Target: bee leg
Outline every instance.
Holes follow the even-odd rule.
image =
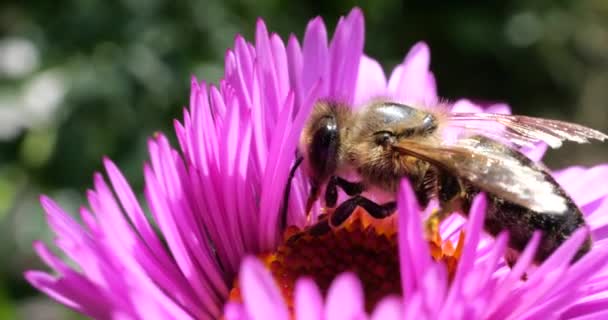
[[[425,234],[427,239],[431,239],[435,238],[435,236],[439,234],[439,227],[442,221],[450,215],[452,211],[445,210],[442,208],[433,211],[429,217],[425,220],[424,227]]]
[[[362,196],[358,195],[345,201],[337,207],[335,211],[331,216],[329,221],[331,226],[338,226],[345,222],[352,214],[359,205],[368,212],[373,217],[379,219],[385,218],[391,215],[396,209],[396,202],[390,202],[380,205]]]
[[[381,205],[380,205],[362,196],[358,195],[345,201],[338,206],[334,212],[330,215],[325,216],[320,220],[304,232],[299,233],[291,237],[288,242],[296,241],[306,234],[313,236],[320,236],[328,233],[334,227],[340,226],[343,223],[349,218],[359,205],[375,218],[380,219],[390,216],[396,209],[396,202],[391,202]]]
[[[430,202],[431,198],[429,196],[427,191],[420,188],[418,188],[414,190],[415,196],[417,200],[417,201],[421,208],[426,208]]]
[[[303,156],[297,156],[296,160],[291,169],[288,178],[286,187],[285,187],[280,211],[279,230],[285,230],[287,222],[287,215],[288,205],[290,194],[292,181],[295,175],[297,169],[303,160]]]
[[[361,194],[364,190],[363,184],[348,181],[338,176],[332,176],[329,180],[326,187],[325,198],[325,203],[326,207],[330,208],[334,208],[336,206],[338,198],[338,192],[337,188],[339,187],[349,196],[355,196]]]
[[[436,195],[437,175],[437,169],[431,168],[425,172],[424,178],[420,180],[414,189],[415,196],[421,208],[426,208],[430,202],[431,198]]]
[[[333,208],[336,206],[338,197],[337,182],[337,178],[336,176],[332,176],[329,180],[326,186],[325,197],[325,206],[328,208]]]
[[[312,183],[311,181],[311,185],[308,198],[306,204],[305,211],[308,222],[310,219],[310,213],[315,202],[319,197],[320,193],[320,191],[319,184],[313,181]]]
[[[329,219],[325,218],[320,220],[308,229],[304,231],[298,233],[290,237],[287,241],[288,244],[292,244],[299,239],[306,235],[315,236],[321,236],[331,231],[331,227],[329,223]]]
[[[439,226],[443,220],[448,217],[451,213],[462,210],[464,200],[466,196],[465,189],[461,182],[458,178],[440,171],[437,177],[437,193],[440,205],[439,209],[432,212],[425,222],[425,233],[428,239],[433,239],[439,232]]]
[[[353,196],[360,195],[365,189],[362,183],[358,182],[351,182],[344,179],[340,177],[336,176],[336,184],[349,196]]]
[[[313,236],[318,236],[323,235],[329,232],[331,229],[329,222],[329,219],[326,218],[319,221],[308,230],[309,234]]]

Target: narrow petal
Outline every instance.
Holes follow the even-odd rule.
[[[285,184],[293,157],[293,151],[295,151],[300,132],[308,115],[312,109],[314,102],[318,97],[319,89],[323,84],[317,83],[311,90],[306,98],[302,107],[291,124],[287,133],[283,135],[275,135],[276,140],[275,143],[279,143],[278,151],[270,158],[274,161],[266,172],[264,179],[265,183],[262,190],[262,196],[260,202],[260,218],[259,222],[260,238],[261,245],[263,250],[269,250],[274,246],[279,237],[278,226],[278,215]],[[286,108],[284,112],[290,111]]]
[[[330,60],[329,70],[330,82],[329,95],[338,100],[350,104],[354,102],[357,77],[360,67],[360,60],[363,53],[364,39],[364,23],[362,11],[358,8],[354,8],[345,19],[341,19],[339,22],[329,48],[330,54],[329,58]]]
[[[107,158],[104,158],[104,164],[109,177],[118,198],[119,198],[124,209],[134,224],[135,228],[153,254],[157,255],[159,262],[165,265],[169,265],[169,258],[145,216],[143,211],[130,187],[122,174],[111,160]]]
[[[589,301],[584,302],[577,305],[564,312],[563,317],[565,319],[575,319],[578,317],[598,315],[601,315],[602,312],[608,316],[608,297],[604,297]],[[601,319],[607,317],[598,317],[594,319]]]
[[[538,143],[536,146],[532,147],[523,147],[521,151],[529,158],[535,162],[539,162],[542,159],[548,148],[548,145],[544,143]]]
[[[576,182],[581,174],[583,174],[587,169],[581,166],[572,166],[565,169],[554,171],[553,174],[559,183],[564,186],[568,186]]]
[[[552,269],[555,269],[560,266],[567,266],[585,240],[588,234],[588,230],[585,228],[580,228],[572,234],[568,240],[564,243],[533,273],[529,279],[529,283],[536,280],[541,281],[544,273]]]
[[[80,295],[77,291],[70,294],[66,289],[73,286],[67,283],[75,280],[66,278],[57,279],[46,273],[38,271],[29,271],[24,274],[25,278],[31,285],[57,301],[76,311],[93,318],[101,319],[108,318],[110,310],[107,310],[105,300],[99,295],[95,295],[96,290],[90,292],[93,296],[89,297],[89,303],[86,302],[87,297]]]
[[[460,99],[455,102],[452,106],[451,112],[454,113],[472,113],[483,112],[483,109],[478,105],[466,99]]]
[[[489,318],[497,318],[494,310],[500,306],[508,306],[508,304],[503,304],[511,292],[512,288],[514,288],[518,285],[521,278],[526,270],[531,264],[537,249],[540,242],[541,236],[540,232],[535,232],[526,247],[520,255],[516,263],[507,276],[508,277],[503,278],[497,286],[501,290],[497,290],[492,300],[490,305],[487,309],[486,314],[490,314]]]
[[[582,316],[570,318],[573,320],[591,320],[608,319],[608,312],[607,310],[603,310],[601,311],[587,314]]]
[[[605,182],[608,177],[608,165],[598,165],[582,172],[582,174],[577,175],[576,178],[563,185],[564,187],[574,199],[577,204],[581,206],[584,206],[598,200],[608,196],[608,186]],[[593,188],[589,188],[588,186],[594,186]],[[564,178],[560,178],[560,182]]]
[[[302,64],[304,67],[302,73],[302,91],[303,95],[307,95],[309,91],[318,80],[323,80],[324,84],[319,89],[319,96],[327,96],[329,92],[329,52],[326,29],[322,19],[318,16],[308,24],[304,38],[302,52]]]
[[[305,278],[301,278],[296,284],[295,293],[295,315],[297,320],[313,320],[322,319],[322,315],[324,314],[323,298],[318,288],[313,280]]]
[[[331,285],[327,296],[327,300],[325,310],[325,319],[340,320],[345,320],[356,319],[365,314],[364,307],[364,303],[363,290],[357,277],[349,273],[338,275]],[[345,303],[347,303],[348,307],[345,307]]]
[[[466,229],[467,236],[465,239],[465,244],[463,250],[462,256],[460,259],[455,278],[453,286],[457,287],[460,283],[461,279],[460,275],[464,276],[471,268],[475,260],[475,253],[482,229],[486,209],[487,205],[485,196],[482,194],[475,197],[469,211],[469,220]]]
[[[391,75],[388,86],[391,93],[401,101],[408,103],[430,105],[438,101],[435,92],[435,86],[429,71],[430,61],[430,51],[428,46],[424,42],[420,42],[413,46],[406,56],[404,61],[401,65],[397,66]]]
[[[450,314],[452,310],[459,310],[455,308],[462,307],[462,299],[466,299],[463,288],[469,275],[473,270],[473,266],[476,259],[476,251],[481,233],[486,207],[486,199],[484,195],[480,194],[474,199],[468,214],[468,221],[466,227],[466,235],[465,242],[451,286],[450,290],[440,316],[445,317]]]
[[[242,304],[238,303],[227,303],[224,309],[224,313],[223,315],[225,320],[251,320],[252,318],[248,315],[246,310],[244,306]]]
[[[400,187],[398,202],[399,222],[399,248],[401,267],[401,275],[404,298],[407,299],[417,289],[425,271],[430,263],[430,255],[427,242],[423,239],[422,224],[419,213],[420,211],[415,196],[408,180],[403,178]]]
[[[371,319],[374,320],[395,320],[402,319],[402,308],[401,299],[396,297],[388,297],[379,302],[378,306],[377,306],[372,314]]]
[[[501,103],[498,103],[490,105],[485,109],[485,112],[489,113],[506,114],[511,114],[511,109],[508,104]]]
[[[267,319],[288,319],[288,313],[282,297],[274,283],[272,276],[256,258],[245,258],[242,263],[240,275],[240,287],[248,314],[254,319],[264,320]]]
[[[384,72],[380,64],[376,60],[364,55],[361,59],[357,79],[355,94],[355,105],[360,106],[375,97],[385,95],[387,82]]]
[[[303,87],[302,81],[303,63],[303,55],[301,47],[296,37],[292,34],[289,38],[287,48],[288,61],[289,69],[289,78],[290,86],[295,93],[296,102],[296,106],[299,106],[304,98],[305,93]]]

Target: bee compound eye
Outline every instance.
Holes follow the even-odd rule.
[[[384,146],[388,146],[394,143],[396,139],[395,135],[391,132],[387,131],[381,131],[376,133],[375,134],[375,142],[377,145]]]

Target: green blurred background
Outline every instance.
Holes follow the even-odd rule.
[[[400,62],[411,45],[419,40],[428,41],[432,51],[432,68],[437,77],[440,94],[447,98],[467,97],[487,101],[506,101],[519,113],[576,121],[606,131],[608,122],[608,0],[568,1],[512,1],[496,2],[468,1],[339,1],[282,2],[277,0],[207,1],[130,0],[114,1],[91,0],[29,1],[4,0],[0,5],[0,258],[0,319],[63,319],[77,316],[40,295],[22,280],[21,272],[26,269],[42,267],[30,246],[34,239],[51,240],[37,199],[40,193],[49,194],[73,213],[84,202],[83,194],[91,184],[93,172],[100,169],[101,157],[108,154],[122,168],[136,190],[142,190],[142,164],[146,157],[146,138],[158,130],[172,134],[171,119],[180,117],[181,107],[187,103],[190,75],[216,82],[223,72],[223,56],[238,32],[252,40],[256,17],[263,17],[271,30],[279,33],[285,39],[291,31],[301,38],[308,19],[321,14],[330,27],[353,6],[359,5],[365,13],[367,38],[365,50],[388,70]],[[592,165],[608,160],[608,145],[568,146],[549,154],[547,161],[553,169],[574,164]]]

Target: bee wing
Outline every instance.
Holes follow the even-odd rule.
[[[463,129],[475,134],[479,134],[520,146],[532,146],[538,142],[544,142],[553,148],[559,148],[564,140],[580,143],[588,143],[590,139],[602,141],[608,139],[607,135],[599,131],[580,125],[563,121],[524,116],[486,113],[453,113],[448,115],[449,125],[447,125]]]
[[[546,173],[539,168],[516,157],[511,153],[483,144],[481,140],[475,138],[461,139],[452,145],[433,145],[412,141],[400,141],[395,147],[403,153],[426,161],[454,175],[462,178],[482,190],[499,196],[504,199],[539,212],[562,214],[567,208],[567,200],[560,195],[555,185],[546,179]]]

